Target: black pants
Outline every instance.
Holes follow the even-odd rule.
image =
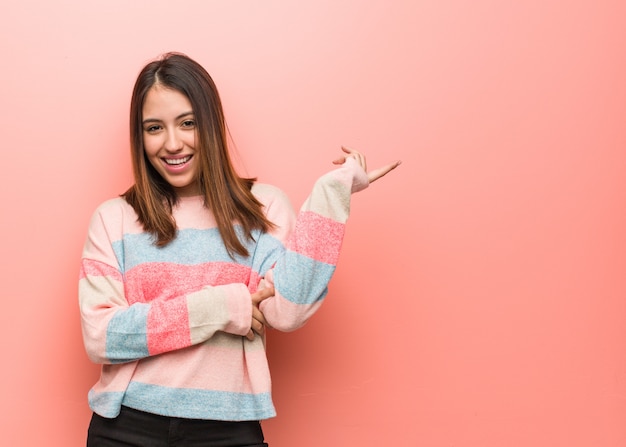
[[[124,407],[117,418],[111,419],[102,417],[94,413],[92,417],[88,432],[87,447],[229,447],[267,447],[259,421],[234,422],[207,420],[185,419],[161,416]]]

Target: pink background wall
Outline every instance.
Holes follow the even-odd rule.
[[[248,174],[281,186],[299,206],[316,176],[327,169],[343,143],[368,153],[372,167],[400,157],[402,168],[355,198],[347,239],[329,299],[309,325],[294,334],[271,333],[269,350],[279,416],[264,425],[272,447],[345,446],[519,447],[523,446],[620,447],[626,446],[626,4],[620,0],[435,1],[413,0],[327,0],[305,1],[251,0],[129,1],[25,0],[4,3],[0,12],[0,96],[2,216],[0,226],[2,303],[0,314],[0,424],[3,446],[82,446],[89,417],[85,394],[99,372],[83,354],[76,291],[79,259],[88,219],[96,204],[123,191],[131,182],[127,146],[127,110],[134,76],[146,61],[167,50],[184,51],[204,64],[219,85],[239,157]]]

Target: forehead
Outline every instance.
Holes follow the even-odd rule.
[[[184,113],[192,113],[193,109],[188,97],[179,91],[158,85],[154,85],[147,93],[142,108],[142,114],[144,119],[157,119],[162,120],[177,117]]]

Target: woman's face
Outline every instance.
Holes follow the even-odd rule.
[[[144,149],[148,159],[152,165],[173,188],[178,196],[191,196],[200,194],[197,182],[198,170],[198,161],[195,156],[196,124],[191,104],[188,98],[178,91],[155,85],[147,93],[142,110],[142,117]]]

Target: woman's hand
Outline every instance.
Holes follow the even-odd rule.
[[[263,314],[259,308],[259,304],[264,300],[274,295],[275,292],[273,287],[265,287],[252,294],[251,293],[252,307],[252,315],[251,328],[246,337],[250,341],[254,340],[255,334],[263,335],[267,323]]]
[[[368,172],[367,169],[366,159],[364,155],[353,149],[348,148],[342,146],[342,149],[347,155],[341,157],[333,161],[333,164],[343,164],[347,158],[354,158],[368,175],[368,179],[370,183],[371,183],[382,177],[401,164],[400,160],[394,162],[377,169]]]

